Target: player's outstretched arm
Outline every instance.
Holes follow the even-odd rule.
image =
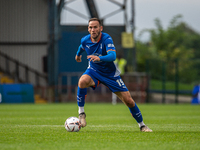
[[[111,61],[115,61],[116,57],[116,52],[114,51],[109,51],[108,50],[107,55],[98,57],[100,58],[100,61],[111,62]]]
[[[82,47],[82,45],[80,45],[76,54],[75,59],[77,62],[81,62],[82,61],[81,57],[82,57],[81,53],[85,51]]]
[[[88,55],[87,58],[88,59],[91,61],[95,62],[96,61],[101,61],[110,62],[115,60],[116,58],[116,52],[114,51],[110,51],[106,54],[108,55],[102,56]]]
[[[88,59],[91,61],[95,62],[96,61],[100,61],[100,60],[99,56],[92,55],[88,55],[87,58]]]

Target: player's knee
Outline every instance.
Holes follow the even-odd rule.
[[[87,86],[87,82],[85,80],[81,80],[81,78],[78,83],[78,86],[81,88],[86,88]]]
[[[79,80],[78,85],[80,88],[86,88],[92,86],[96,85],[95,84],[91,77],[87,75],[84,75],[82,76],[81,77]]]
[[[90,86],[90,79],[88,78],[82,77],[79,79],[78,86],[81,88],[86,88]]]

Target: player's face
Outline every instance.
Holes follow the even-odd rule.
[[[91,36],[92,40],[97,41],[99,40],[101,34],[102,28],[102,27],[99,23],[98,21],[90,21],[88,26],[88,30]]]

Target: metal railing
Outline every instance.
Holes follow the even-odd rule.
[[[22,63],[15,59],[14,59],[7,55],[1,52],[0,53],[0,71],[4,73],[6,75],[12,78],[17,83],[30,83],[34,85],[35,86],[47,85],[47,75],[41,73],[36,70],[31,68],[27,65]]]

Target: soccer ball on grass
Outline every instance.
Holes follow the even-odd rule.
[[[65,122],[65,129],[70,132],[78,132],[81,128],[81,124],[78,118],[76,117],[69,117]]]

